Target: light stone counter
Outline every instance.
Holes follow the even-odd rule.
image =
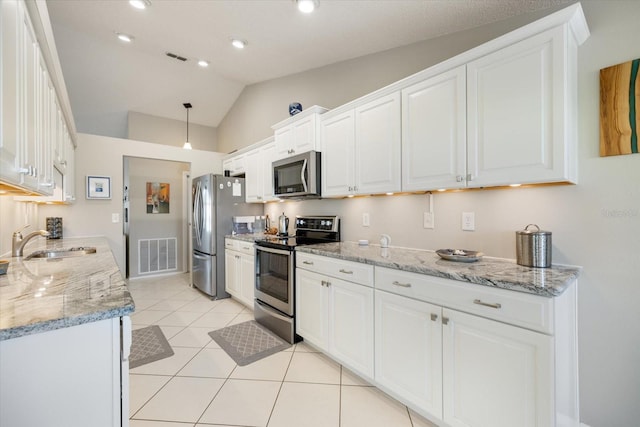
[[[88,238],[72,238],[56,240],[48,240],[38,237],[28,243],[24,251],[25,256],[37,250],[67,248],[84,246],[96,247],[96,253],[82,256],[52,259],[41,259],[7,258],[11,262],[7,274],[0,276],[0,341],[31,334],[38,333],[131,314],[135,310],[134,302],[122,277],[105,238],[98,237]]]
[[[259,239],[263,239],[266,235],[265,233],[250,233],[246,234],[242,234],[226,235],[225,238],[228,238],[252,243]]]
[[[455,262],[442,259],[433,251],[392,247],[384,249],[378,245],[360,246],[355,241],[301,246],[296,247],[296,251],[363,263],[400,270],[418,273],[476,284],[534,294],[546,297],[560,296],[577,278],[581,271],[581,267],[554,265],[550,268],[531,268],[518,265],[514,260],[486,257],[476,262],[471,263]]]

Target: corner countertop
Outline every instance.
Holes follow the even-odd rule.
[[[393,247],[383,249],[378,245],[360,246],[355,241],[301,246],[296,247],[296,251],[324,256],[439,277],[481,285],[534,294],[545,297],[554,297],[560,295],[578,278],[582,267],[554,265],[549,268],[535,268],[520,266],[514,260],[486,257],[472,263],[455,262],[442,259],[433,251]]]
[[[69,238],[57,240],[37,238],[28,243],[24,251],[25,256],[37,250],[67,248],[83,246],[96,247],[96,253],[83,256],[52,259],[43,259],[5,258],[11,262],[7,274],[0,276],[0,341],[131,314],[135,308],[134,302],[116,264],[106,239],[101,237]]]

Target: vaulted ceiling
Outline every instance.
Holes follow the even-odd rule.
[[[127,0],[47,0],[56,43],[78,131],[125,138],[128,110],[178,120],[185,120],[184,102],[191,102],[190,122],[215,127],[221,122],[245,86],[252,84],[483,25],[518,15],[574,2],[570,0],[319,0],[319,8],[308,16],[298,11],[294,0],[151,0],[145,10],[134,9]],[[232,36],[248,41],[247,45],[242,51],[230,46]],[[135,37],[131,43],[121,42],[116,36],[119,32]],[[209,61],[209,66],[203,69],[197,65],[199,59]],[[188,60],[182,61],[166,56],[167,51]]]

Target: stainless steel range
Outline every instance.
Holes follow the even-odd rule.
[[[338,216],[297,216],[295,224],[295,236],[270,236],[256,241],[256,271],[254,312],[256,321],[291,343],[299,341],[300,337],[295,334],[295,246],[340,241],[340,221]]]

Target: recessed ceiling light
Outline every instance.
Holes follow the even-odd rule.
[[[123,33],[116,33],[118,38],[119,39],[124,42],[125,42],[129,43],[133,41],[134,37]]]
[[[137,9],[143,10],[147,7],[151,6],[151,1],[147,0],[129,0],[130,5]]]
[[[239,49],[243,49],[248,43],[245,41],[240,39],[234,38],[231,39],[231,43],[235,48]]]
[[[209,66],[209,62],[204,60],[199,60],[198,63],[199,66],[205,68]]]
[[[319,7],[319,3],[318,0],[296,0],[297,6],[300,12],[308,14],[308,13],[312,13],[315,9]]]

